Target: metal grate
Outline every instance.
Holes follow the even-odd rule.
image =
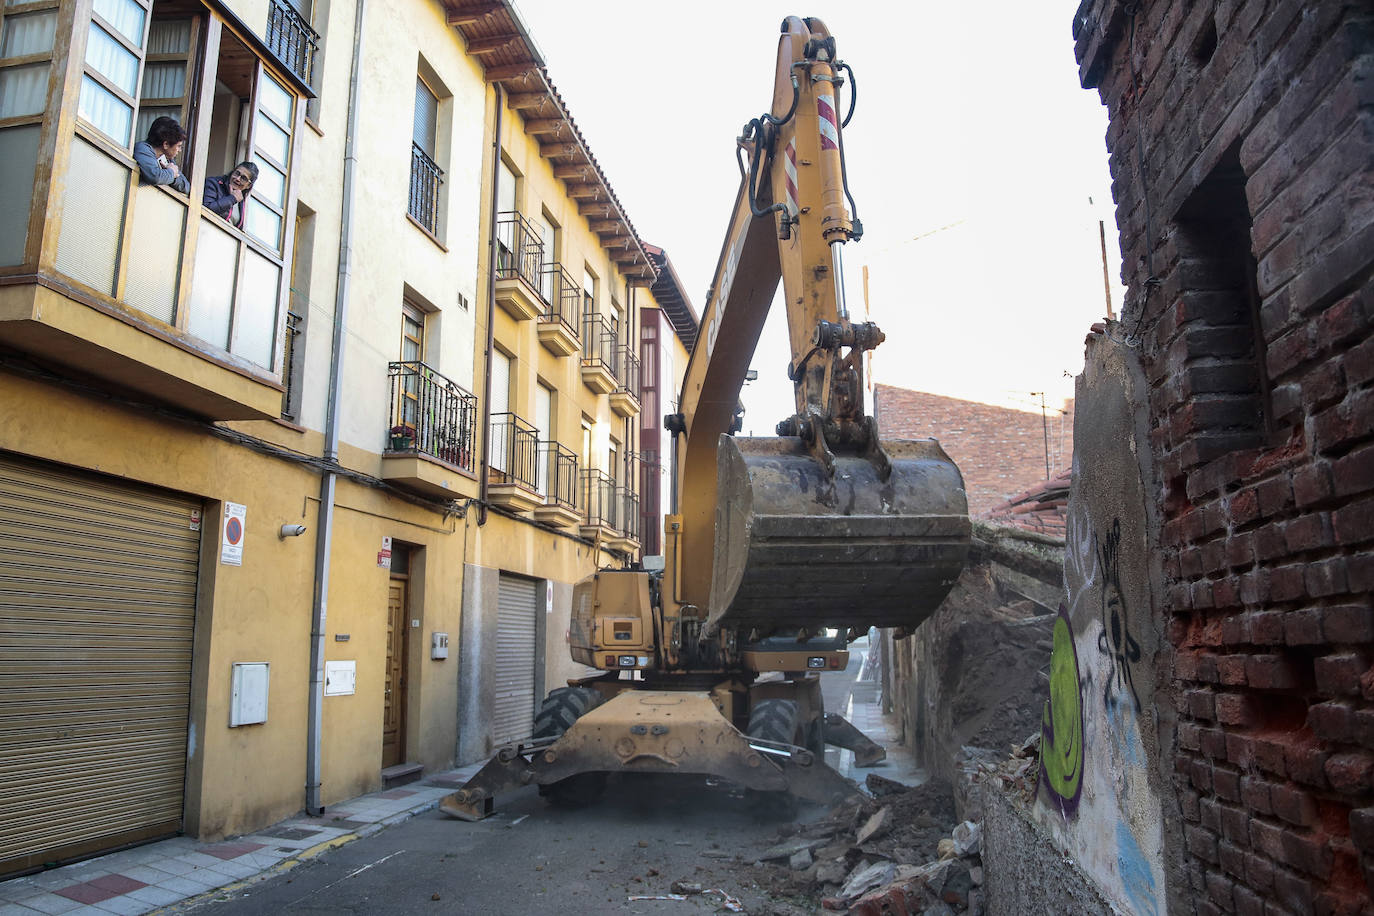
[[[490,423],[489,461],[490,469],[490,481],[494,483],[515,483],[536,491],[538,484],[538,429],[514,413],[506,412],[493,414]]]
[[[393,453],[415,453],[426,454],[469,472],[473,471],[473,446],[477,407],[476,397],[422,362],[394,362],[389,364],[391,416],[387,451]]]
[[[432,234],[437,236],[438,230],[439,191],[443,181],[443,171],[418,144],[412,142],[412,159],[408,211],[411,216]]]
[[[280,61],[309,86],[312,80],[314,59],[319,46],[319,35],[298,11],[284,0],[271,0],[268,11],[268,21],[265,38],[266,45]]]
[[[575,510],[577,503],[578,460],[575,452],[556,442],[542,441],[538,443],[541,480],[541,489],[547,505],[558,505]]]
[[[619,506],[616,496],[615,480],[598,469],[586,469],[580,473],[580,494],[584,520],[591,526],[604,526],[616,530]]]

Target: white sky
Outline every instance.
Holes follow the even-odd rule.
[[[847,293],[853,317],[863,317],[862,269],[868,266],[870,314],[888,336],[872,364],[877,382],[950,396],[1037,410],[1042,390],[1052,406],[1073,394],[1070,374],[1081,371],[1084,334],[1106,311],[1097,221],[1105,219],[1114,309],[1120,308],[1119,264],[1105,144],[1106,114],[1095,92],[1079,88],[1070,27],[1077,0],[992,0],[977,4],[848,0],[832,9],[794,8],[751,0],[702,0],[689,4],[617,0],[515,0],[553,79],[641,238],[666,250],[700,314],[739,182],[733,138],[770,103],[779,26],[785,15],[820,16],[836,39],[838,54],[856,73],[859,105],[844,135],[849,183],[866,235],[843,249]],[[769,436],[775,422],[793,411],[784,317],[775,306],[752,362],[761,378],[745,388],[746,431]]]

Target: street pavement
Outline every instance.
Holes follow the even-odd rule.
[[[134,914],[185,911],[208,899],[223,899],[356,841],[436,808],[439,800],[466,781],[482,764],[478,763],[432,775],[418,782],[336,803],[317,818],[301,814],[258,832],[207,844],[184,836],[168,839],[57,868],[0,882],[0,916],[33,916],[37,914]],[[858,681],[867,640],[853,643],[849,668],[822,677],[827,710],[843,712],[857,728],[888,749],[887,760],[874,768],[856,768],[851,751],[827,748],[827,763],[862,786],[867,773],[872,772],[914,786],[926,779],[907,748],[897,744],[901,725],[881,711],[876,681]]]

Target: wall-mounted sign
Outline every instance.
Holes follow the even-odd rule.
[[[222,527],[222,542],[220,562],[225,565],[241,566],[245,528],[246,505],[225,501]]]
[[[390,569],[392,556],[392,538],[388,536],[382,538],[382,547],[377,556],[377,566],[381,568]]]

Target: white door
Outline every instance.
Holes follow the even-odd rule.
[[[504,473],[510,469],[509,454],[512,442],[511,418],[509,412],[510,360],[504,353],[494,350],[491,355],[491,446],[489,452],[490,465],[494,470]]]
[[[554,430],[552,410],[552,390],[539,383],[535,392],[535,422],[539,431],[538,438],[540,443],[536,473],[536,490],[542,496],[547,494],[549,467],[553,456]]]
[[[551,305],[557,305],[552,302],[554,291],[552,267],[556,259],[554,250],[555,234],[554,227],[541,213],[532,220],[535,230],[540,236],[542,252],[542,262],[539,269],[539,290],[545,302]]]

